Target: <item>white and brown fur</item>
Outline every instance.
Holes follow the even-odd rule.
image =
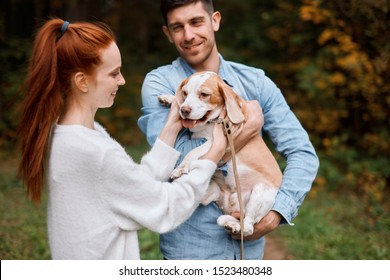
[[[234,125],[242,126],[247,118],[244,100],[214,72],[197,72],[183,81],[176,92],[176,97],[170,94],[160,95],[159,99],[161,103],[166,105],[172,103],[176,99],[180,106],[180,114],[183,120],[183,125],[191,130],[193,138],[207,138],[206,142],[188,153],[182,162],[171,174],[171,178],[175,179],[188,172],[189,162],[202,156],[211,148],[214,123],[209,121],[218,118],[223,108],[226,107],[228,120]],[[252,235],[253,231],[253,225],[261,220],[271,209],[275,201],[275,198],[282,180],[282,173],[275,159],[260,135],[248,140],[246,144],[236,155],[237,166],[241,189],[245,215],[244,224],[244,236]],[[217,223],[233,233],[240,233],[240,222],[229,214],[240,211],[232,164],[228,163],[228,176],[223,176],[221,171],[216,172],[211,182],[208,196],[202,204],[207,205],[215,200],[224,214],[218,218]]]

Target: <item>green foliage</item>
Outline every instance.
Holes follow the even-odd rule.
[[[215,6],[222,14],[221,28],[217,34],[218,48],[224,58],[262,68],[279,86],[292,109],[309,133],[312,141],[320,156],[321,166],[312,192],[348,192],[359,199],[360,209],[365,216],[358,228],[381,229],[390,226],[384,216],[388,215],[389,205],[385,198],[390,189],[390,95],[390,28],[390,3],[385,0],[366,1],[354,0],[293,0],[289,1],[259,0],[238,1],[234,0],[215,0]],[[118,44],[122,50],[123,73],[127,83],[118,93],[114,106],[108,110],[99,110],[97,118],[119,142],[125,145],[136,145],[142,153],[147,146],[142,146],[145,138],[136,125],[141,106],[141,86],[144,76],[147,72],[176,58],[176,50],[167,41],[161,31],[161,21],[157,2],[153,0],[119,1],[99,1],[85,0],[81,6],[77,1],[33,1],[26,5],[14,1],[4,0],[0,14],[0,140],[1,157],[5,150],[11,150],[15,147],[16,131],[19,115],[18,107],[22,98],[18,91],[23,80],[31,45],[31,36],[38,22],[49,15],[62,17],[66,14],[69,20],[88,19],[102,19],[111,25],[118,36]],[[1,203],[18,211],[19,206],[27,207],[30,203],[22,199],[22,189],[18,180],[4,173],[0,179],[4,182],[0,193]],[[337,237],[339,228],[335,227],[325,234],[336,236],[334,241],[316,240],[326,243],[332,243],[334,249],[326,251],[328,258],[338,258],[337,246],[344,243],[351,247],[357,244],[344,237]],[[26,221],[32,217],[24,217],[23,211],[34,212],[31,208],[21,208],[20,217],[2,215],[2,223],[10,223],[15,218],[15,228],[26,223],[27,228],[20,230],[31,233],[33,226],[43,226]],[[310,230],[322,232],[329,220],[323,220],[314,211]],[[380,246],[369,249],[370,258],[381,258],[389,253]],[[1,243],[1,251],[8,251],[17,244]],[[6,233],[1,225],[1,240],[11,238],[12,232]],[[147,233],[145,239],[157,244],[157,239]],[[4,195],[11,197],[16,206],[8,205]],[[366,244],[374,244],[375,237],[366,237]],[[27,255],[18,251],[11,256],[21,258]],[[350,254],[357,258],[362,257],[367,251]],[[38,249],[43,257],[48,257],[47,249]],[[18,235],[20,242],[31,242]],[[43,244],[36,243],[39,248],[46,248]],[[20,21],[20,12],[25,20]]]
[[[20,38],[12,37],[3,42],[0,37],[1,50],[0,53],[0,61],[1,65],[0,70],[0,148],[8,149],[13,146],[16,136],[16,130],[19,113],[17,110],[22,98],[20,93],[22,81],[22,75],[25,71],[25,67],[27,63],[30,50],[30,45],[26,39]]]
[[[370,218],[365,214],[365,210],[359,197],[344,191],[333,192],[329,192],[321,190],[313,190],[301,208],[298,217],[294,220],[295,226],[285,226],[281,227],[272,234],[283,238],[287,246],[287,250],[292,254],[294,259],[311,260],[385,260],[390,258],[390,241],[387,237],[390,226],[390,220],[388,215],[381,215],[381,227],[375,226],[370,226],[368,222]]]
[[[141,229],[138,234],[140,246],[140,251],[141,259],[144,260],[162,260],[163,256],[159,249],[159,234],[146,229]]]
[[[337,150],[336,153],[330,153],[324,154],[320,157],[321,167],[315,181],[315,188],[322,190],[355,193],[360,199],[360,204],[367,218],[366,222],[369,226],[380,227],[384,227],[382,219],[383,215],[388,215],[388,201],[386,201],[387,185],[386,176],[388,176],[390,161],[389,157],[385,156],[379,156],[375,158],[361,158],[361,155],[352,149]]]
[[[35,205],[27,199],[24,189],[20,180],[16,174],[16,162],[7,160],[6,164],[2,163],[0,167],[0,255],[0,259],[46,259],[50,258],[50,252],[48,246],[48,242],[46,224],[46,211],[45,202],[40,206]]]
[[[358,147],[365,148],[370,147],[373,153],[390,152],[389,146],[384,146],[379,143],[389,140],[388,137],[376,139],[375,147],[366,143],[364,136],[375,134],[388,127],[390,117],[389,112],[390,104],[387,97],[390,87],[388,83],[388,70],[389,64],[388,51],[390,47],[388,40],[383,40],[384,33],[390,35],[384,25],[389,11],[384,9],[378,10],[372,2],[348,1],[349,5],[340,1],[312,1],[306,0],[301,8],[301,19],[321,29],[315,43],[311,45],[312,51],[310,57],[303,58],[305,65],[297,75],[307,83],[300,88],[315,98],[311,102],[316,103],[324,109],[333,108],[331,116],[332,120],[328,122],[320,120],[314,129],[321,135],[325,134],[329,126],[327,124],[332,123],[337,125],[330,126],[334,132],[341,133],[347,129],[349,140]],[[374,12],[378,18],[369,15]]]

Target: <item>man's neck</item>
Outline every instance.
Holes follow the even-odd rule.
[[[216,49],[214,49],[212,53],[210,55],[208,59],[201,64],[193,66],[191,66],[196,72],[207,71],[212,71],[216,73],[220,72],[219,71],[220,63],[220,58]]]

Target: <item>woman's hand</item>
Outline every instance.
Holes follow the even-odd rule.
[[[179,113],[179,109],[180,109],[179,105],[176,101],[176,98],[174,103],[173,101],[170,108],[170,111],[167,119],[166,126],[170,126],[174,131],[177,131],[176,134],[183,128],[182,124],[182,120]]]
[[[203,159],[208,159],[213,161],[217,164],[221,159],[224,154],[225,154],[227,146],[227,139],[224,133],[223,123],[219,124],[217,122],[214,126],[213,135],[213,141],[212,145],[210,149],[202,158]],[[219,117],[220,118],[224,119],[226,116],[226,109],[223,109]]]
[[[181,118],[179,112],[179,105],[175,100],[171,105],[170,111],[168,115],[167,120],[159,136],[160,140],[161,140],[170,146],[173,147],[175,143],[178,134],[181,129],[183,128]]]

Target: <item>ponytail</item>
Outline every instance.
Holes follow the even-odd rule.
[[[18,131],[22,154],[19,170],[27,189],[28,196],[35,202],[39,203],[44,182],[45,162],[51,130],[62,112],[66,96],[72,92],[71,76],[80,70],[90,74],[101,62],[99,50],[106,48],[114,39],[112,32],[107,26],[85,23],[70,24],[59,19],[53,19],[46,22],[37,33],[34,45],[26,79],[23,86],[25,93],[25,98],[22,105],[22,115]]]

